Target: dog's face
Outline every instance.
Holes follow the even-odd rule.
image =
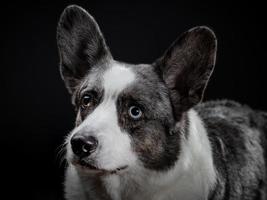
[[[215,60],[216,44],[216,39],[212,31],[205,27],[198,27],[190,30],[177,39],[161,58],[149,65],[145,64],[133,65],[114,60],[107,46],[100,30],[94,19],[82,8],[75,6],[69,6],[63,13],[59,22],[57,38],[61,62],[60,68],[63,79],[70,93],[77,112],[76,126],[67,139],[67,159],[82,170],[94,174],[114,173],[125,170],[138,169],[165,170],[171,168],[179,158],[180,138],[186,137],[188,120],[186,112],[201,100],[208,80],[212,72]]]

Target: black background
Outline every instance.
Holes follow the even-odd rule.
[[[201,25],[207,25],[215,31],[218,38],[218,52],[216,68],[206,92],[205,99],[233,99],[257,109],[267,110],[267,82],[266,77],[267,71],[266,60],[267,56],[266,45],[266,15],[265,6],[254,3],[253,5],[243,2],[239,4],[214,2],[210,3],[183,1],[179,1],[171,3],[164,2],[138,3],[99,3],[91,1],[62,3],[48,3],[44,1],[33,4],[7,4],[1,3],[0,17],[1,21],[1,58],[0,62],[1,72],[1,145],[1,181],[4,186],[4,192],[8,193],[9,197],[4,199],[62,199],[64,163],[60,166],[60,159],[56,157],[58,151],[57,147],[62,143],[64,138],[74,125],[74,113],[69,96],[60,77],[58,67],[58,56],[56,42],[56,28],[59,17],[65,6],[75,3],[84,7],[95,17],[106,38],[115,59],[133,63],[150,63],[162,54],[163,52],[179,34],[194,26]]]

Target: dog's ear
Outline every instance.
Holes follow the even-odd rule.
[[[85,10],[78,6],[73,5],[67,7],[63,12],[61,16],[58,24],[57,33],[57,42],[59,51],[60,59],[60,69],[61,75],[70,93],[73,93],[81,80],[92,68],[97,63],[106,59],[111,59],[112,57],[108,48],[105,42],[105,40],[96,22],[92,16]]]
[[[217,41],[214,32],[209,28],[201,26],[202,27],[196,27],[182,34],[170,47],[164,54],[163,56],[154,63],[156,69],[162,78],[170,92],[170,96],[173,106],[175,114],[177,117],[201,101],[207,84],[214,67],[216,57]]]

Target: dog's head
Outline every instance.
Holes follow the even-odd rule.
[[[60,57],[60,71],[67,88],[71,94],[77,113],[76,126],[67,140],[67,159],[75,165],[89,172],[102,173],[113,173],[126,168],[130,170],[139,168],[157,170],[165,170],[171,168],[179,158],[180,138],[186,137],[188,120],[186,114],[188,110],[201,101],[206,86],[214,66],[216,50],[216,39],[214,34],[208,27],[196,27],[182,34],[170,47],[161,58],[157,59],[153,64],[143,64],[135,65],[117,61],[113,59],[102,34],[94,18],[83,9],[77,6],[69,6],[63,11],[58,26],[57,38]]]

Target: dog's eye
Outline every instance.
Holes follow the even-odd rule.
[[[89,94],[86,94],[82,96],[81,103],[81,107],[84,109],[90,106],[93,101],[93,95]]]
[[[128,111],[129,116],[134,119],[137,119],[141,117],[142,116],[142,112],[140,108],[137,106],[131,106]]]

